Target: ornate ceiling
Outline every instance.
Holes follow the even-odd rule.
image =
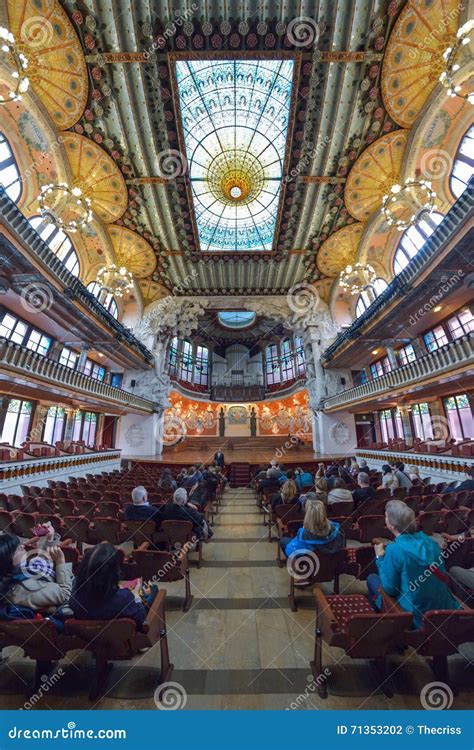
[[[198,4],[162,0],[0,0],[4,20],[24,46],[31,63],[32,103],[3,107],[1,126],[10,125],[12,141],[22,167],[30,163],[32,185],[25,185],[21,206],[27,216],[34,213],[36,182],[40,185],[59,177],[71,180],[92,200],[96,219],[77,241],[82,258],[87,258],[84,277],[91,278],[104,257],[121,261],[135,274],[145,305],[173,290],[176,295],[283,294],[304,280],[314,282],[324,302],[331,297],[331,287],[342,266],[358,257],[362,248],[382,247],[394,232],[377,219],[382,196],[407,168],[420,172],[420,158],[414,142],[430,143],[432,132],[427,124],[419,138],[415,135],[430,98],[440,96],[436,88],[443,52],[462,20],[458,0],[315,0],[309,3],[271,1],[262,16],[260,4],[212,1]],[[195,144],[213,136],[208,122],[221,125],[236,98],[226,101],[214,77],[202,102],[205,108],[213,97],[223,99],[211,115],[207,110],[198,122],[198,139],[177,82],[200,65],[222,63],[235,68],[262,59],[269,70],[291,66],[291,100],[286,113],[267,95],[265,104],[249,95],[255,105],[248,118],[232,116],[233,128],[261,128],[255,114],[260,106],[286,125],[272,133],[271,117],[267,118],[266,139],[272,141],[277,172],[261,171],[247,155],[237,154],[222,166],[193,159]],[[208,184],[221,203],[236,201],[234,219],[258,182],[277,178],[257,243],[206,243],[209,222],[202,221],[198,182],[192,180],[210,176]],[[468,118],[466,105],[449,99],[460,127]],[[374,225],[380,239],[372,243],[367,238]],[[19,151],[27,146],[29,155],[20,158]],[[436,114],[438,131],[445,126]],[[61,133],[52,147],[52,133]],[[379,259],[386,277],[386,261]]]

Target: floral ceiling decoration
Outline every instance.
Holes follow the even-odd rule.
[[[340,229],[329,237],[323,244],[319,250],[317,256],[317,264],[319,269],[325,276],[333,278],[337,276],[343,269],[347,265],[355,262],[360,241],[365,228],[365,224],[359,222]]]
[[[109,227],[109,233],[114,250],[117,264],[124,266],[138,279],[143,279],[150,275],[156,269],[156,257],[151,246],[136,233],[124,227],[113,225]]]
[[[86,64],[79,39],[66,13],[57,0],[7,0],[8,26],[28,60],[28,77],[31,85],[59,130],[71,128],[80,118],[86,105],[89,90]]]
[[[397,124],[404,128],[409,128],[413,125],[423,106],[437,84],[445,66],[444,51],[455,43],[459,20],[459,16],[462,5],[458,0],[417,0],[408,2],[399,15],[388,44],[384,59],[382,75],[382,92],[386,109]]]

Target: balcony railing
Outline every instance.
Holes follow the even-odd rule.
[[[154,403],[146,399],[110,385],[76,371],[58,362],[5,339],[0,337],[0,368],[9,370],[14,373],[31,376],[44,381],[68,387],[74,392],[90,395],[128,407],[134,408],[149,413],[153,411]]]
[[[326,350],[323,355],[323,362],[328,363],[338,350],[347,342],[358,337],[361,331],[369,321],[373,319],[381,310],[411,286],[418,275],[426,269],[453,234],[471,214],[474,195],[474,177],[466,189],[449,211],[444,218],[404,270],[397,274],[388,286],[371,304],[364,313],[355,320],[349,327],[339,334],[335,340]]]
[[[323,405],[324,411],[330,411],[350,405],[403,387],[417,383],[434,376],[445,374],[462,366],[474,365],[474,334],[470,333],[406,365],[360,385],[341,392],[324,400]]]
[[[148,361],[153,360],[153,355],[133,334],[111,315],[88,289],[74,276],[70,272],[52,251],[14,203],[7,195],[4,188],[0,185],[0,214],[4,222],[44,264],[64,287],[66,296],[72,299],[76,299],[88,309],[112,330],[117,340],[126,343],[141,354]]]

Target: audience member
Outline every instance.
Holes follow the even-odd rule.
[[[162,520],[191,521],[193,525],[193,532],[200,539],[204,539],[209,538],[212,534],[203,515],[188,504],[188,496],[185,488],[181,487],[175,491],[172,501],[167,503],[162,510]]]
[[[392,467],[388,464],[384,464],[382,467],[382,480],[381,484],[377,489],[390,489],[393,495],[393,490],[399,488],[399,481],[394,471],[392,471]]]
[[[376,562],[379,573],[369,575],[367,581],[370,601],[377,611],[381,606],[381,598],[378,592],[380,586],[390,596],[395,597],[398,604],[405,610],[413,613],[413,628],[421,627],[423,613],[429,610],[450,610],[460,608],[460,604],[453,596],[448,587],[448,577],[445,570],[444,559],[439,546],[433,538],[416,529],[416,519],[413,510],[400,500],[392,500],[387,503],[385,511],[385,519],[387,527],[395,536],[395,541],[387,545],[375,544]]]
[[[357,477],[358,488],[352,492],[352,496],[354,503],[354,510],[360,510],[364,502],[368,500],[376,497],[376,491],[370,484],[370,479],[368,474],[361,471]]]
[[[407,471],[407,473],[411,481],[413,482],[416,480],[421,480],[419,468],[416,466],[411,466]]]
[[[52,614],[68,603],[72,588],[73,580],[71,565],[65,562],[63,550],[53,544],[55,532],[51,524],[44,524],[48,529],[43,550],[38,549],[37,554],[26,552],[24,545],[16,535],[8,533],[0,534],[0,617],[10,616],[18,608],[26,608],[33,611]]]
[[[408,489],[413,485],[413,482],[405,471],[404,462],[395,462],[395,475],[398,481],[400,487]]]
[[[132,504],[128,504],[124,509],[125,521],[141,521],[154,520],[158,526],[161,519],[161,514],[160,509],[149,505],[148,498],[148,494],[146,488],[142,486],[138,486],[132,490]]]
[[[165,468],[163,471],[157,484],[157,488],[165,492],[169,492],[173,491],[177,489],[177,483],[173,476],[171,471],[169,468]]]
[[[119,583],[121,576],[119,558],[117,551],[112,544],[104,542],[87,551],[80,564],[70,602],[70,606],[76,619],[97,620],[110,620],[118,618],[128,618],[134,620],[140,630],[146,617],[146,610],[137,594],[127,588],[120,588]]]
[[[308,471],[298,468],[295,472],[295,480],[298,490],[303,491],[308,489],[314,486],[314,479],[312,474]]]
[[[343,479],[338,476],[335,477],[332,489],[329,491],[327,499],[328,505],[331,505],[343,502],[346,503],[352,503],[353,499],[351,491],[347,489],[346,484]]]
[[[293,477],[294,476],[293,471],[289,470],[287,479],[281,486],[280,491],[271,498],[271,506],[273,513],[277,505],[291,503],[295,503],[298,498],[298,489]]]
[[[280,542],[282,550],[287,557],[293,554],[311,551],[316,551],[328,554],[332,554],[340,550],[344,544],[344,538],[341,533],[340,524],[327,518],[325,503],[319,500],[313,501],[306,501],[305,517],[302,526],[294,538],[283,537]]]

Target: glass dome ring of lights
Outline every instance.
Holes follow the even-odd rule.
[[[254,156],[248,151],[241,149],[236,149],[231,151],[223,151],[215,157],[209,165],[208,180],[209,188],[216,200],[228,205],[236,203],[241,204],[248,204],[257,199],[265,184],[265,175],[263,167],[258,158]]]

